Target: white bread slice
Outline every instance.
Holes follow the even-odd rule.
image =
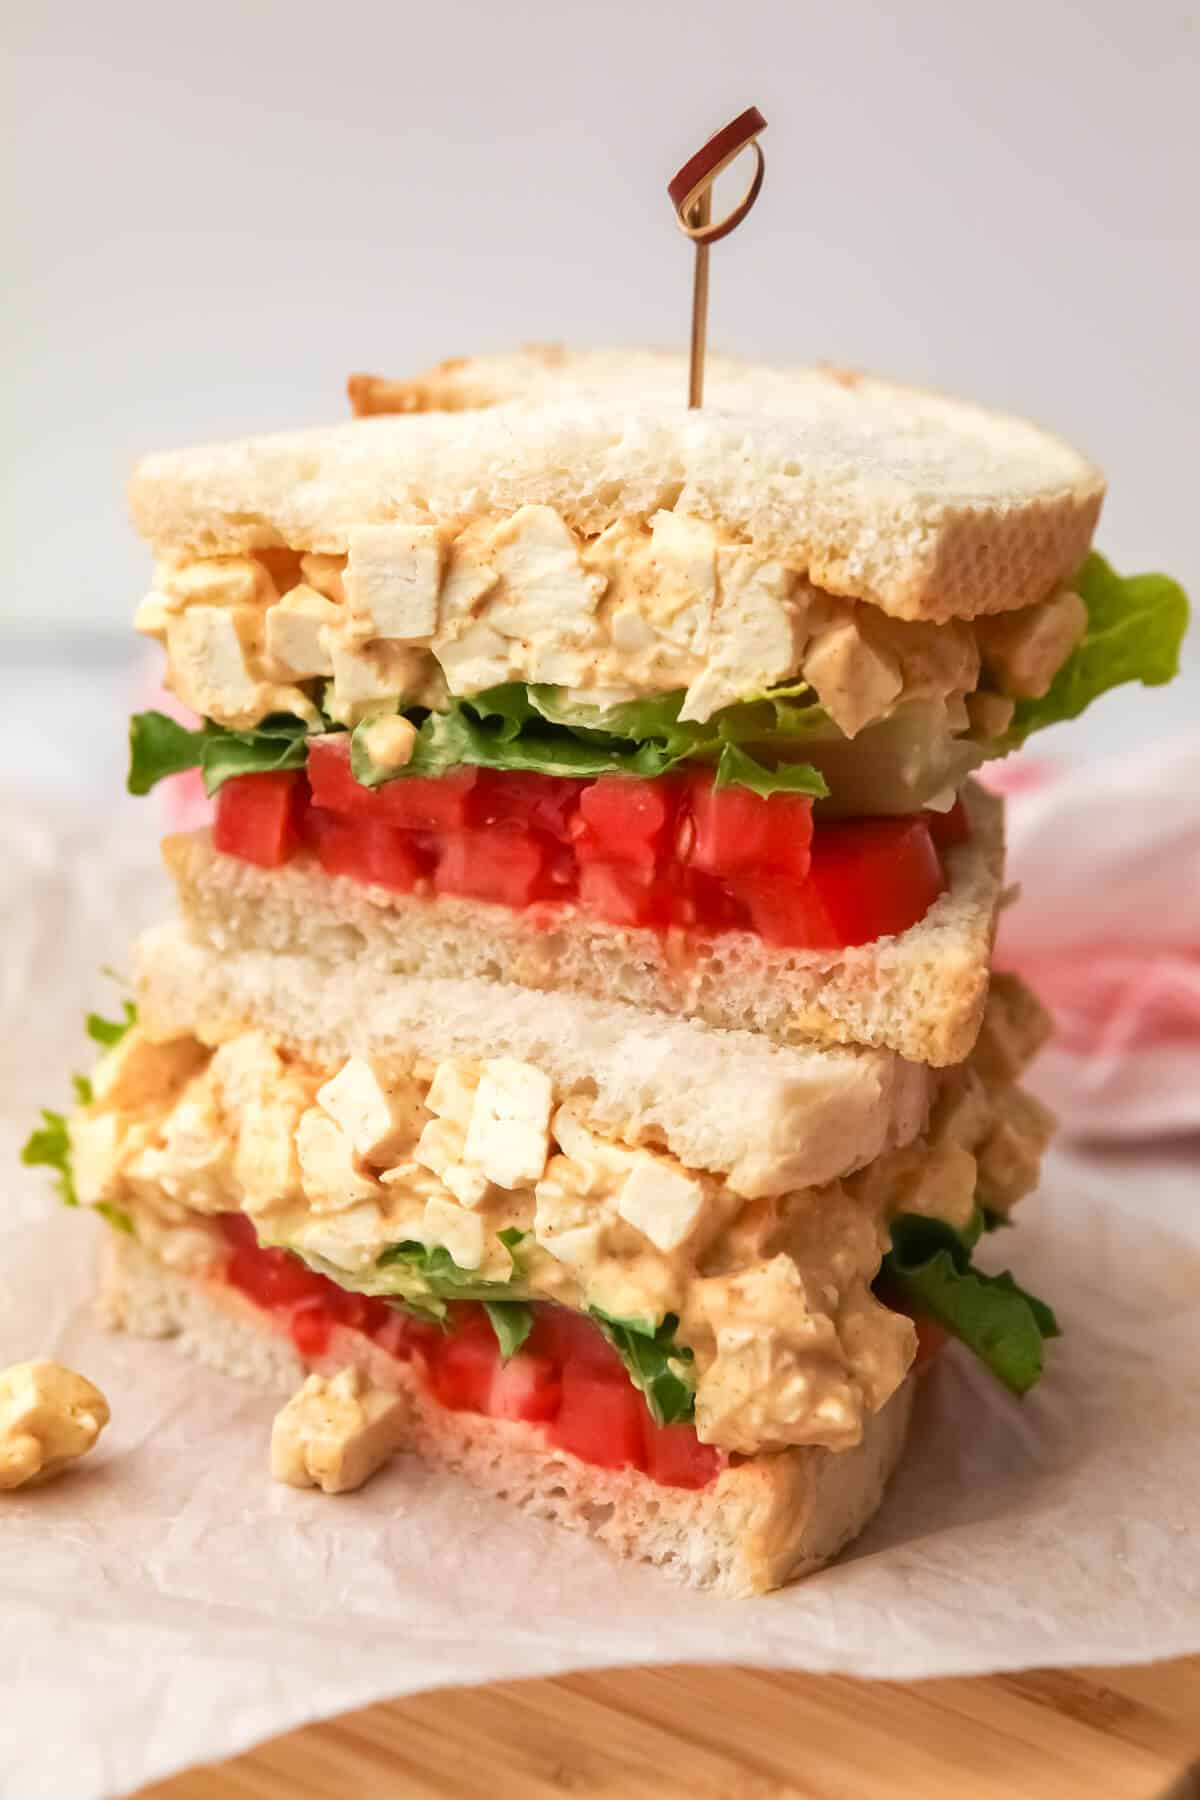
[[[687,412],[682,359],[648,352],[594,352],[565,357],[529,382],[500,369],[476,382],[463,372],[413,385],[416,396],[473,404],[493,390],[506,402],[478,411],[424,411],[151,456],[137,465],[129,493],[134,524],[159,552],[205,556],[273,547],[341,554],[355,525],[404,521],[458,525],[532,504],[551,505],[576,531],[592,536],[618,520],[648,521],[660,509],[698,516],[833,594],[863,599],[900,618],[962,619],[1032,604],[1075,575],[1091,541],[1105,490],[1102,474],[1068,444],[1023,420],[866,376],[823,368],[778,369],[713,361],[704,410]]]
[[[428,1397],[412,1365],[396,1363],[361,1334],[339,1327],[327,1355],[311,1365],[325,1374],[355,1362],[380,1384],[404,1394],[410,1402],[410,1446],[416,1456],[531,1514],[592,1537],[620,1556],[651,1564],[687,1584],[735,1597],[759,1594],[817,1570],[856,1536],[876,1512],[906,1440],[914,1386],[911,1374],[884,1408],[869,1419],[861,1444],[845,1452],[806,1447],[744,1460],[725,1468],[711,1485],[695,1492],[658,1485],[636,1471],[601,1471],[544,1442],[537,1427],[445,1410]],[[233,1289],[168,1271],[129,1238],[112,1233],[101,1298],[102,1315],[109,1327],[148,1337],[177,1337],[181,1348],[212,1367],[283,1396],[296,1388],[307,1371],[276,1320]]]
[[[166,839],[163,848],[183,913],[193,931],[219,950],[252,949],[307,956],[338,969],[351,961],[380,985],[396,975],[481,979],[593,997],[693,1019],[724,1029],[753,1031],[780,1042],[865,1045],[888,1048],[913,1061],[940,1067],[962,1061],[972,1048],[981,1021],[1003,878],[1003,802],[970,783],[964,797],[973,827],[970,842],[944,853],[949,887],[921,921],[904,933],[843,951],[778,951],[750,932],[697,940],[689,953],[677,935],[614,926],[578,909],[563,909],[552,926],[503,906],[454,898],[404,895],[325,873],[308,857],[269,872],[216,852],[206,831]]]
[[[753,1033],[727,1031],[614,1003],[478,980],[396,975],[364,956],[345,955],[334,962],[271,950],[220,948],[192,937],[173,921],[143,934],[134,951],[139,1022],[154,1039],[193,1035],[211,1045],[253,1028],[315,1063],[339,1064],[351,1054],[398,1054],[426,1059],[512,1057],[543,1069],[556,1092],[603,1136],[666,1148],[690,1168],[724,1176],[734,1191],[749,1199],[822,1185],[914,1140],[925,1127],[935,1087],[929,1070],[883,1050],[781,1046]]]

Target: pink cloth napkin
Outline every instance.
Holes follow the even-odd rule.
[[[1030,1084],[1059,1115],[1064,1132],[1079,1138],[1132,1139],[1200,1130],[1200,733],[1189,734],[1088,764],[1062,765],[1025,759],[990,770],[984,779],[1008,796],[1009,881],[1019,886],[1019,897],[1002,915],[996,965],[1017,970],[1035,988],[1055,1017],[1055,1035],[1033,1069]]]

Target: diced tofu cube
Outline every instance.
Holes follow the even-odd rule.
[[[404,698],[419,692],[425,679],[426,653],[391,643],[375,641],[356,645],[326,627],[323,637],[330,654],[333,672],[333,696],[328,705],[329,712],[340,723],[351,726],[384,709],[395,710]]]
[[[533,1065],[504,1057],[484,1062],[466,1137],[463,1159],[481,1168],[491,1181],[506,1189],[531,1185],[542,1176],[549,1150],[549,1119],[554,1096],[548,1077]]]
[[[482,1171],[473,1165],[458,1162],[447,1164],[442,1173],[441,1179],[448,1190],[462,1206],[472,1209],[480,1208],[493,1194],[493,1185]]]
[[[241,1191],[243,1210],[256,1214],[296,1200],[303,1189],[296,1136],[304,1098],[285,1089],[248,1102],[240,1115],[234,1165],[235,1178]]]
[[[165,1099],[200,1068],[206,1057],[205,1049],[193,1038],[186,1037],[164,1042],[154,1042],[141,1027],[135,1025],[99,1059],[91,1077],[94,1100],[114,1108],[150,1105]]]
[[[689,687],[679,717],[686,721],[705,721],[721,707],[796,672],[801,642],[799,611],[793,596],[794,578],[780,562],[759,562],[756,553],[744,548],[719,547],[717,551],[718,595],[709,636],[707,666]]]
[[[395,1162],[417,1137],[424,1115],[419,1088],[410,1075],[379,1057],[352,1057],[318,1092],[317,1101],[348,1136],[356,1153],[367,1161],[382,1167]]]
[[[541,1248],[582,1279],[594,1268],[602,1253],[605,1228],[605,1221],[598,1220],[592,1223],[559,1229],[548,1221],[535,1226],[535,1240]]]
[[[438,1063],[424,1102],[428,1110],[441,1118],[452,1119],[465,1129],[470,1121],[480,1074],[478,1066],[467,1058],[454,1058]]]
[[[268,1036],[261,1031],[243,1033],[219,1046],[213,1056],[210,1068],[212,1079],[225,1107],[232,1112],[239,1112],[250,1102],[268,1097],[272,1089],[285,1078],[285,1065]]]
[[[983,742],[1002,736],[1009,729],[1015,709],[1014,699],[986,690],[978,690],[965,696],[966,710],[972,737]]]
[[[588,638],[596,605],[605,585],[603,578],[588,574],[582,565],[576,540],[557,512],[545,505],[523,506],[494,533],[491,558],[504,584],[501,592],[487,607],[487,622],[503,636],[531,643],[541,642],[561,647],[580,644]]]
[[[447,1169],[461,1160],[464,1135],[462,1127],[455,1120],[434,1118],[424,1125],[413,1153],[413,1160],[443,1180]]]
[[[276,598],[274,586],[265,567],[249,556],[227,556],[196,560],[176,565],[161,563],[156,566],[156,583],[174,600],[186,606],[256,607]]]
[[[65,1366],[45,1359],[11,1366],[0,1373],[0,1489],[14,1489],[34,1479],[46,1480],[92,1448],[111,1416],[105,1396],[88,1380]]]
[[[311,1107],[301,1118],[295,1139],[304,1191],[311,1205],[318,1210],[342,1210],[379,1196],[378,1184],[369,1174],[360,1168],[349,1136],[322,1111]]]
[[[271,1474],[276,1481],[297,1487],[315,1487],[329,1495],[358,1489],[405,1444],[408,1426],[408,1405],[403,1396],[372,1386],[360,1370],[348,1367],[329,1379],[317,1374],[310,1375],[298,1392],[276,1416],[271,1436]]]
[[[114,1110],[99,1113],[77,1112],[72,1116],[69,1128],[71,1163],[75,1192],[82,1205],[91,1206],[110,1202],[118,1197],[122,1170],[126,1159],[127,1117]]]
[[[651,1241],[658,1250],[667,1253],[679,1248],[697,1228],[706,1213],[706,1191],[703,1183],[670,1163],[667,1159],[646,1154],[641,1157],[626,1178],[617,1201],[619,1215]]]
[[[426,1201],[423,1219],[423,1239],[429,1246],[443,1246],[457,1266],[464,1269],[477,1269],[483,1261],[485,1241],[483,1220],[477,1215],[452,1201],[435,1195]]]
[[[854,620],[848,618],[835,622],[817,635],[803,657],[802,671],[829,716],[847,737],[853,737],[865,726],[884,717],[903,690],[903,678],[899,665],[890,653],[871,644]]]
[[[318,723],[317,711],[297,687],[276,685],[260,679],[255,662],[260,648],[263,614],[260,608],[194,605],[170,618],[166,632],[170,685],[181,700],[199,714],[235,729],[247,729],[271,711],[290,712],[312,724]]]
[[[716,540],[712,527],[705,522],[665,509],[652,518],[650,562],[656,577],[653,610],[654,623],[663,636],[698,655],[706,653],[716,599]]]
[[[303,581],[310,587],[339,606],[343,606],[345,599],[343,572],[346,561],[345,556],[310,553],[302,556],[300,560],[300,570]]]
[[[1073,591],[1063,591],[1036,605],[978,620],[976,627],[985,664],[1004,693],[1015,698],[1040,698],[1046,694],[1056,674],[1087,630],[1088,616],[1084,601]]]
[[[445,623],[473,616],[482,598],[498,585],[499,575],[476,547],[461,541],[453,545],[443,580],[440,598],[440,614]]]
[[[344,575],[344,588],[351,615],[366,636],[412,642],[430,638],[437,629],[439,596],[444,560],[444,537],[439,527],[402,523],[382,525],[363,525],[350,530],[349,556]]]
[[[280,601],[267,610],[265,625],[266,652],[275,672],[283,679],[302,679],[333,674],[333,663],[322,628],[336,626],[343,615],[338,606],[311,587],[301,584],[287,592]]]
[[[166,635],[173,608],[168,598],[155,589],[145,596],[136,609],[133,622],[135,631],[165,643]]]
[[[450,692],[459,695],[469,695],[508,681],[510,674],[510,649],[506,640],[488,624],[481,620],[473,620],[454,638],[443,639],[434,649]]]

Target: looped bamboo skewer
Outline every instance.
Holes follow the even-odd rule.
[[[758,137],[768,123],[756,107],[750,107],[711,137],[704,146],[685,163],[668,184],[668,194],[674,206],[679,227],[695,246],[695,256],[689,366],[689,409],[702,406],[709,284],[709,248],[731,233],[748,214],[760,193],[765,173],[765,161]],[[754,152],[755,166],[749,183],[740,200],[722,219],[711,221],[712,188],[719,175],[747,148]]]

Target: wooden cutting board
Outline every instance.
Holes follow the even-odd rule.
[[[988,1678],[889,1684],[731,1668],[629,1670],[443,1691],[377,1706],[290,1734],[231,1762],[182,1775],[145,1791],[142,1800],[447,1800],[549,1800],[567,1795],[627,1800],[763,1800],[792,1796],[823,1800],[910,1796],[920,1800],[1136,1800],[1200,1800],[1200,1657],[1145,1667],[1034,1672]]]

